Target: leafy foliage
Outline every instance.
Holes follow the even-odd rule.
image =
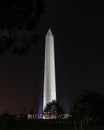
[[[51,119],[56,118],[61,118],[61,116],[60,115],[64,113],[62,109],[56,100],[52,100],[54,101],[48,103],[45,108],[44,110],[44,114],[45,118],[50,118],[48,119],[53,118]]]
[[[35,33],[35,29],[40,20],[42,13],[43,15],[44,9],[44,3],[41,1],[43,0],[4,0],[0,1],[0,53],[2,53],[6,51],[11,49],[13,53],[20,54],[20,55],[26,53],[26,51],[30,48],[31,44],[36,43],[38,40],[40,36],[39,34]]]
[[[87,122],[90,120],[96,121],[99,120],[104,120],[104,95],[100,93],[97,93],[88,91],[84,91],[84,93],[78,98],[80,99],[77,99],[74,106],[75,118],[79,118],[87,120]]]

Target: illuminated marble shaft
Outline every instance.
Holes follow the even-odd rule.
[[[43,110],[44,112],[44,107],[45,109],[47,103],[51,102],[52,100],[56,100],[56,88],[55,73],[55,63],[54,48],[54,37],[50,29],[49,29],[46,35],[45,40],[45,59],[44,74],[44,88],[43,92],[44,90],[43,95]]]

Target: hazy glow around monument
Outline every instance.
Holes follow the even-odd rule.
[[[49,29],[46,35],[45,40],[45,58],[44,73],[44,87],[43,92],[44,90],[43,95],[43,110],[44,112],[44,107],[45,109],[47,103],[51,102],[52,100],[56,100],[56,87],[55,72],[55,60],[54,45],[54,37],[50,29]]]

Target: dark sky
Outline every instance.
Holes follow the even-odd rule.
[[[87,7],[87,4],[76,1],[72,2],[68,0],[65,1],[61,0],[46,0],[46,6],[45,13],[42,18],[38,27],[37,30],[42,36],[40,41],[34,46],[32,48],[26,55],[22,56],[15,56],[8,53],[0,56],[0,113],[7,111],[11,113],[19,113],[23,111],[24,107],[29,110],[33,108],[36,113],[38,110],[39,102],[41,95],[43,85],[44,53],[44,38],[48,28],[51,28],[55,38],[56,69],[57,93],[58,100],[61,106],[65,106],[63,108],[65,112],[69,112],[73,104],[74,99],[80,95],[84,89],[101,92],[104,91],[104,54],[103,50],[104,38],[103,36],[104,24],[103,14],[104,12],[103,8],[96,6],[96,4],[92,6],[91,2]]]

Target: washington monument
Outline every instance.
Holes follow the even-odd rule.
[[[43,97],[43,112],[45,108],[47,104],[48,103],[52,101],[52,100],[56,100],[56,87],[55,72],[55,60],[54,45],[54,37],[50,29],[49,29],[46,35],[45,40],[45,58],[44,73],[44,82]]]

